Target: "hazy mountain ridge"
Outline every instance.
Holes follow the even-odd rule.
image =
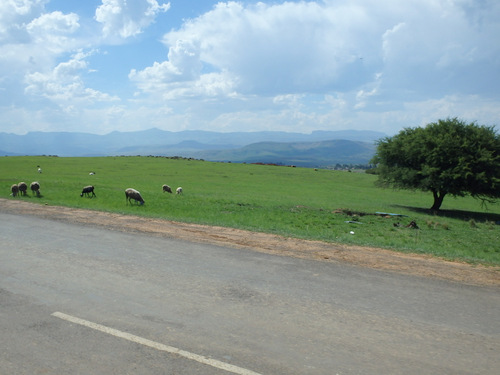
[[[173,132],[156,129],[150,129],[145,131],[129,132],[114,132],[104,135],[84,133],[54,132],[32,132],[22,135],[0,133],[0,155],[38,155],[83,156],[146,155],[176,156],[200,158],[213,161],[256,162],[290,164],[310,166],[327,165],[338,163],[368,163],[374,151],[374,141],[386,135],[380,132],[347,130],[343,131],[315,131],[309,134],[267,131],[263,132],[239,132],[225,133],[205,131],[189,131]]]
[[[274,142],[263,142],[251,144],[238,149],[230,150],[206,151],[198,153],[199,158],[210,160],[253,163],[260,162],[287,165],[293,165],[307,167],[323,167],[338,164],[368,164],[375,151],[375,147],[374,143],[344,140],[326,140],[328,141],[310,142],[292,142],[288,143]]]

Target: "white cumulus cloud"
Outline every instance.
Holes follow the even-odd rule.
[[[102,4],[96,9],[95,16],[96,21],[102,24],[103,33],[105,37],[114,37],[127,38],[141,33],[145,27],[149,26],[153,22],[158,13],[167,11],[170,7],[170,3],[159,4],[156,0],[102,0]]]
[[[366,35],[367,39],[361,40],[358,35],[364,31],[372,31],[372,25],[366,10],[354,7],[354,12],[349,8],[337,8],[314,2],[304,2],[270,5],[259,3],[253,6],[245,6],[239,2],[218,3],[213,10],[195,19],[185,23],[181,29],[167,33],[164,37],[164,42],[168,45],[174,45],[179,40],[195,41],[200,47],[200,58],[204,64],[218,71],[227,71],[239,77],[239,90],[244,93],[281,94],[293,92],[320,92],[331,86],[355,86],[366,74],[365,69],[359,58],[363,50],[376,42],[377,36]],[[343,78],[346,67],[358,72],[358,77],[353,77],[348,82]]]
[[[46,73],[38,72],[27,74],[25,78],[26,86],[25,92],[29,95],[44,97],[59,105],[64,108],[71,108],[78,103],[92,103],[106,101],[114,101],[118,99],[109,95],[90,88],[86,88],[80,76],[81,72],[87,69],[88,64],[84,59],[89,55],[82,53],[77,53],[68,61],[59,63],[53,70]]]
[[[45,69],[55,61],[59,55],[74,50],[83,44],[76,35],[80,27],[78,14],[73,13],[65,14],[59,11],[46,12],[43,6],[46,1],[26,0],[9,0],[0,3],[0,78],[6,71],[10,77],[27,70]]]
[[[16,41],[25,40],[25,34],[24,25],[33,19],[34,15],[39,14],[43,8],[43,5],[49,0],[2,0],[0,3],[0,43],[11,43]]]
[[[178,40],[175,45],[170,48],[168,54],[168,60],[161,63],[155,62],[152,66],[140,71],[132,70],[129,75],[130,79],[137,82],[140,87],[146,91],[155,91],[165,89],[168,83],[180,81],[189,81],[198,79],[202,66],[199,57],[199,47],[192,43],[182,41]]]
[[[466,0],[456,1],[410,0],[406,2],[393,1],[381,2],[339,0],[319,2],[293,2],[247,5],[237,2],[220,2],[210,11],[194,19],[188,20],[179,29],[168,32],[163,39],[170,51],[167,60],[141,72],[133,71],[130,76],[143,89],[151,89],[154,82],[163,82],[155,87],[159,90],[169,90],[175,81],[177,86],[200,87],[204,73],[223,73],[230,78],[233,90],[245,95],[327,94],[336,92],[357,91],[359,99],[382,95],[392,90],[404,90],[409,87],[414,88],[414,95],[426,96],[425,84],[431,83],[438,96],[453,90],[469,89],[472,82],[474,87],[487,82],[476,82],[475,77],[464,74],[480,60],[492,75],[499,67],[498,57],[500,46],[494,39],[484,37],[494,32],[500,33],[500,23],[496,22],[492,14],[500,15],[500,3],[488,2],[473,4]],[[178,60],[173,52],[178,48],[179,44],[197,46],[197,50],[190,59]],[[202,74],[185,74],[193,67],[203,66]],[[198,80],[194,86],[189,80]]]
[[[75,13],[65,14],[59,11],[43,14],[39,17],[31,21],[26,27],[27,32],[29,33],[32,39],[32,43],[38,44],[42,42],[46,49],[53,49],[56,51],[60,51],[65,49],[64,47],[71,43],[69,48],[73,47],[73,42],[69,41],[69,36],[80,28],[79,21],[79,17]]]

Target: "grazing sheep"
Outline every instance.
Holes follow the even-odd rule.
[[[173,193],[172,192],[172,190],[170,186],[165,184],[162,187],[163,192]]]
[[[88,197],[96,197],[96,195],[94,191],[94,186],[85,186],[83,189],[81,194],[80,195],[82,198],[84,194]],[[90,195],[91,194],[93,195]]]
[[[18,184],[18,188],[20,195],[26,196],[27,194],[27,184],[24,182],[19,182]]]
[[[89,175],[95,175],[95,172],[90,172]]]
[[[133,199],[137,202],[135,203],[140,203],[140,205],[143,205],[145,202],[142,197],[139,191],[136,190],[132,188],[127,188],[125,191],[126,201],[131,203],[131,199]]]
[[[42,173],[42,170],[39,166],[38,169],[38,173]]]
[[[19,188],[17,184],[13,184],[11,187],[12,196],[15,197],[17,196],[19,192]]]
[[[182,187],[178,187],[176,190],[176,194],[182,194],[183,192]]]
[[[32,194],[36,194],[36,196],[40,197],[40,186],[39,182],[35,182],[37,181],[30,183],[30,189],[31,187]]]

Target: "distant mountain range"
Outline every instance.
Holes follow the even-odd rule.
[[[14,156],[19,155],[49,155],[82,157],[89,156],[143,155],[190,157],[212,161],[267,163],[313,167],[319,167],[340,164],[367,164],[375,152],[375,141],[387,135],[379,132],[346,130],[342,131],[315,131],[309,134],[282,132],[235,132],[227,133],[203,131],[189,131],[173,132],[156,129],[135,132],[114,132],[104,135],[99,135],[84,133],[54,132],[32,132],[22,135],[0,133],[0,155]]]

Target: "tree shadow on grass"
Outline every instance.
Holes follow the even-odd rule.
[[[402,205],[394,205],[394,207],[398,207],[406,209],[415,212],[435,216],[451,218],[466,221],[473,220],[477,222],[495,222],[496,224],[500,224],[500,214],[460,210],[439,210],[437,211],[427,208],[406,206]]]

